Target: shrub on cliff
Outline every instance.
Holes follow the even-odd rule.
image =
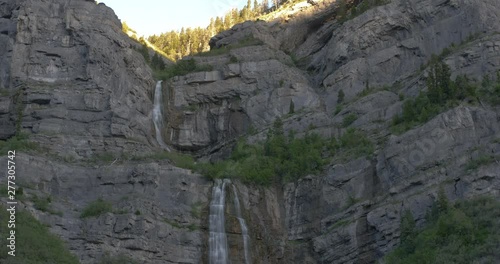
[[[438,201],[434,207],[433,213],[429,213],[426,226],[421,230],[416,230],[413,218],[406,215],[402,217],[401,232],[401,245],[385,257],[386,263],[390,264],[395,263],[401,264],[442,263],[494,263],[500,256],[498,249],[500,241],[500,203],[491,197],[481,197],[470,200],[459,202],[452,206],[443,207],[443,203]]]

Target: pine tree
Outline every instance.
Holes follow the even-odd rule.
[[[260,5],[259,5],[257,0],[254,0],[253,5],[253,17],[255,17],[259,15],[260,15],[261,12],[262,14],[261,7]]]
[[[267,13],[269,8],[269,1],[267,0],[263,0],[261,4],[262,6],[262,11],[263,13]]]

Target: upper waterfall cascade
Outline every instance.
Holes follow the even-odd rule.
[[[156,84],[154,97],[153,118],[154,126],[155,124],[156,139],[161,148],[162,148],[170,152],[171,150],[166,144],[163,139],[161,131],[163,127],[162,103],[162,81],[158,81]]]

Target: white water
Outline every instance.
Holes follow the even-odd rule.
[[[231,181],[224,179],[224,180],[216,179],[212,191],[212,200],[210,204],[209,227],[210,234],[209,237],[209,264],[228,264],[228,252],[227,239],[225,231],[225,219],[224,215],[225,195],[225,190],[226,184]]]
[[[155,125],[156,139],[161,148],[165,149],[170,152],[170,150],[163,140],[161,130],[163,126],[163,118],[161,108],[162,110],[162,81],[158,81],[156,85],[154,97],[153,119],[154,125]]]
[[[245,221],[243,217],[242,217],[240,204],[239,199],[237,193],[236,187],[232,184],[234,196],[234,205],[236,210],[237,218],[240,224],[241,228],[242,236],[243,240],[244,250],[245,264],[249,264],[251,261],[250,262],[249,249],[249,242],[248,229]]]

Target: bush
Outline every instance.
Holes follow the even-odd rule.
[[[78,259],[70,253],[60,238],[50,233],[47,227],[39,222],[27,212],[18,209],[16,213],[16,246],[19,245],[15,257],[9,256],[7,247],[0,251],[0,263],[5,264],[33,264],[46,263],[75,264],[79,263]],[[0,236],[5,239],[10,231],[5,223],[0,226]],[[8,219],[8,213],[5,207],[0,206],[0,219]]]
[[[415,229],[413,220],[403,216],[401,226],[401,245],[385,257],[388,264],[395,263],[407,264],[413,263],[494,263],[498,258],[498,246],[500,242],[500,203],[491,197],[480,197],[467,201],[461,201],[452,206],[437,205],[447,203],[446,199],[440,199],[433,208],[435,216],[427,219],[427,226],[420,230]]]
[[[342,125],[344,128],[349,126],[355,121],[358,119],[357,115],[353,113],[351,113],[346,116],[345,116],[343,120]]]
[[[342,107],[339,103],[336,107],[334,114],[335,115],[336,115],[342,111]]]
[[[343,103],[343,102],[345,98],[345,94],[341,88],[338,93],[337,104],[339,104]]]
[[[364,156],[372,155],[374,151],[374,146],[372,142],[364,135],[359,131],[353,128],[349,128],[339,139],[339,144],[338,149],[342,152],[342,156],[344,160],[358,158]]]
[[[44,211],[45,212],[49,211],[49,206],[51,202],[51,198],[52,197],[48,196],[44,198],[40,198],[35,195],[36,196],[33,196],[32,200],[34,204],[34,207],[38,210]]]
[[[86,206],[80,216],[82,218],[95,217],[105,213],[112,212],[112,204],[99,198],[95,201],[91,202],[90,204]]]

